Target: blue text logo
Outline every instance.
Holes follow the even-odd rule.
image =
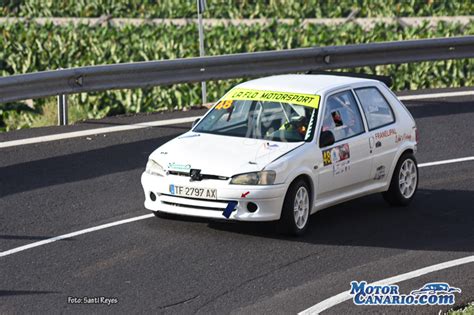
[[[452,287],[448,284],[443,282],[435,283],[427,283],[421,288],[410,292],[410,294],[400,294],[398,285],[381,285],[369,284],[365,281],[352,281],[350,293],[352,295],[354,304],[359,305],[453,305],[455,302],[455,297],[454,293],[461,293],[461,288]]]

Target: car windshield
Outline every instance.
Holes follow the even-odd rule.
[[[320,96],[300,94],[262,91],[234,89],[223,97],[199,123],[192,131],[212,134],[286,142],[294,142],[309,141],[312,137]]]

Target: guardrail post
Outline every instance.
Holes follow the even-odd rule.
[[[67,125],[68,123],[68,114],[67,99],[67,95],[65,94],[61,94],[59,95],[58,96],[58,125]]]
[[[202,15],[206,7],[206,1],[204,0],[197,0],[198,14],[198,25],[199,41],[199,45],[200,57],[201,57],[205,56],[204,39],[203,23],[202,19]],[[202,95],[202,103],[203,105],[207,103],[207,94],[206,81],[202,81],[201,83]],[[206,69],[201,69],[202,72]]]

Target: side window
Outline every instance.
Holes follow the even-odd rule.
[[[356,89],[355,92],[361,104],[366,117],[369,128],[371,130],[387,125],[395,121],[394,115],[390,106],[386,100],[377,88],[373,87],[365,88]]]
[[[334,135],[336,142],[355,136],[364,132],[364,127],[359,109],[355,99],[351,91],[345,91],[329,96],[326,101],[325,112],[322,127],[322,131],[330,130]]]

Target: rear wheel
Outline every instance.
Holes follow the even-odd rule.
[[[285,197],[279,224],[280,226],[280,231],[286,234],[295,235],[302,235],[306,230],[308,226],[310,215],[310,190],[307,184],[304,180],[301,179],[291,184]]]
[[[390,204],[396,206],[407,206],[412,200],[417,190],[418,182],[418,169],[416,159],[412,153],[405,153],[400,158],[397,164],[392,177],[389,189],[388,191],[383,193],[384,199]]]

